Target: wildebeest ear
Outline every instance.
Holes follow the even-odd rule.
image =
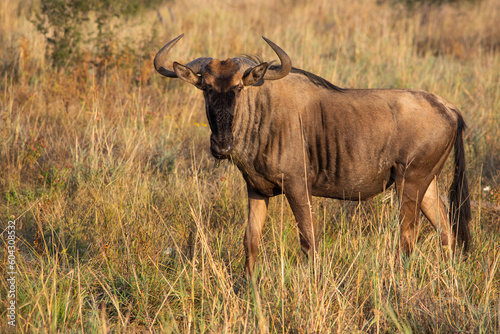
[[[261,81],[263,78],[268,68],[268,63],[264,62],[250,70],[243,78],[243,82],[245,86],[250,86],[255,84]]]
[[[201,77],[199,76],[195,73],[188,67],[176,62],[173,63],[173,68],[178,78],[179,78],[199,88],[201,87]]]

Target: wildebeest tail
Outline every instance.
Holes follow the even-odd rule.
[[[455,169],[454,176],[449,195],[450,197],[450,220],[453,232],[457,237],[457,245],[467,251],[470,245],[470,233],[468,224],[471,219],[471,213],[468,183],[465,171],[466,167],[463,135],[466,125],[461,115],[458,113],[458,118],[457,135],[454,148],[455,162]]]

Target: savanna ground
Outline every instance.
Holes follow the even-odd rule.
[[[113,10],[88,12],[87,19],[78,21],[78,11],[68,11],[65,15],[79,40],[62,51],[55,48],[65,39],[55,23],[40,30],[42,0],[0,1],[0,211],[2,251],[0,257],[0,331],[15,330],[8,324],[9,290],[8,221],[15,221],[15,244],[16,333],[173,332],[256,332],[260,331],[300,333],[353,332],[500,332],[500,179],[500,2],[492,0],[406,6],[396,1],[357,0],[353,1],[160,1],[128,14],[113,15]],[[451,261],[444,256],[437,233],[422,219],[419,242],[412,256],[402,260],[398,255],[398,204],[392,189],[363,204],[315,198],[313,211],[320,230],[320,257],[314,268],[301,253],[294,218],[282,195],[271,200],[257,265],[257,292],[245,283],[242,239],[246,222],[246,188],[237,169],[225,161],[218,167],[209,153],[209,134],[201,92],[187,84],[155,74],[151,60],[162,45],[182,32],[187,33],[170,54],[173,60],[185,62],[204,55],[223,59],[244,54],[261,54],[266,60],[276,57],[260,36],[265,35],[287,51],[296,67],[311,71],[345,88],[419,88],[441,95],[460,107],[469,128],[465,138],[473,212],[471,253]],[[444,192],[451,182],[452,163],[448,163],[439,181]],[[77,1],[59,0],[51,3],[73,7]]]

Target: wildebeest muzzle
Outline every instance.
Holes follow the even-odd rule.
[[[216,94],[207,94],[206,99],[207,118],[208,118],[212,132],[210,149],[213,156],[218,159],[224,159],[229,157],[233,149],[233,140],[232,127],[234,115],[235,102],[235,97],[234,92],[226,92],[228,93]]]
[[[231,153],[233,149],[233,144],[232,137],[227,139],[222,142],[218,141],[218,140],[212,133],[211,138],[211,142],[210,149],[213,156],[218,159],[224,159],[228,158]]]

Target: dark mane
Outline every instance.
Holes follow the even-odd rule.
[[[336,91],[340,92],[344,92],[346,90],[331,83],[325,79],[314,74],[298,68],[292,67],[291,72],[292,73],[304,75],[307,78],[314,84],[317,86]],[[256,63],[256,64],[260,64],[264,62],[261,56],[257,55],[250,55],[246,54],[242,56],[244,57]],[[269,69],[275,69],[281,67],[278,65],[272,65]],[[273,60],[270,64],[274,63]]]
[[[343,92],[346,90],[331,83],[325,79],[314,74],[298,68],[292,67],[291,73],[301,74],[308,78],[311,82],[317,86],[332,90],[334,90],[339,92]],[[276,66],[271,66],[274,67]]]
[[[257,64],[260,64],[264,62],[264,61],[260,55],[256,55],[244,54],[240,57],[246,58],[252,61]]]

